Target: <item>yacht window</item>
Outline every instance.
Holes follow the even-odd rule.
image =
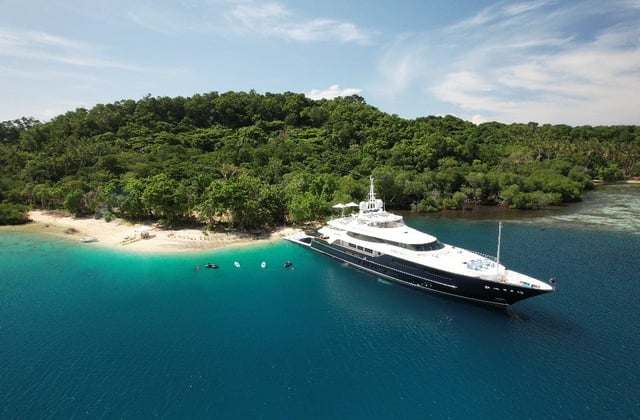
[[[369,225],[374,227],[381,228],[395,228],[402,227],[403,223],[392,221],[388,222],[390,221],[381,222],[375,221],[370,223],[369,224]]]

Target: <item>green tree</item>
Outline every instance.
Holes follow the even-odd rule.
[[[82,216],[88,214],[89,210],[85,201],[83,191],[79,190],[73,190],[66,195],[64,201],[64,205],[65,209],[71,213],[76,216]]]
[[[227,179],[221,179],[212,181],[205,191],[203,199],[198,207],[202,217],[211,225],[217,221],[227,222],[234,228],[243,230],[260,228],[273,223],[281,215],[283,206],[281,197],[277,190],[265,185],[258,179],[242,172],[239,176]]]
[[[166,219],[168,223],[173,223],[184,217],[188,211],[188,202],[185,191],[184,185],[178,181],[169,178],[166,174],[162,173],[146,179],[144,191],[141,196],[142,203],[149,209],[151,209],[154,215]]]
[[[142,198],[145,188],[145,183],[143,180],[133,177],[124,178],[120,187],[113,188],[116,206],[124,216],[133,219],[140,219],[147,215],[148,213]]]

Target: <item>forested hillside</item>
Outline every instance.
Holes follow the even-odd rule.
[[[72,111],[43,124],[29,119],[0,123],[0,219],[12,222],[21,205],[43,209],[66,209],[74,214],[110,218],[116,216],[136,220],[153,217],[171,224],[194,221],[212,226],[221,223],[243,231],[290,222],[304,222],[328,215],[335,202],[361,201],[368,191],[368,175],[374,175],[377,192],[389,208],[428,211],[472,205],[504,205],[515,208],[534,208],[580,200],[582,192],[597,178],[608,181],[640,175],[640,129],[636,126],[604,127],[490,123],[475,125],[452,116],[405,119],[384,113],[365,103],[359,96],[316,101],[294,93],[260,95],[253,92],[208,93],[187,98],[148,97]]]

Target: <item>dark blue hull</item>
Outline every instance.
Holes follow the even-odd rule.
[[[519,301],[548,292],[544,290],[510,285],[451,273],[416,264],[408,261],[386,255],[375,257],[361,254],[352,249],[348,249],[333,245],[319,238],[306,237],[298,243],[308,246],[317,252],[347,263],[359,269],[400,284],[420,290],[441,294],[499,307],[506,307]]]

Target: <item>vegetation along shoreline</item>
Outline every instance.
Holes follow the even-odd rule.
[[[335,203],[361,200],[367,194],[369,174],[374,176],[377,190],[389,209],[428,212],[479,205],[529,209],[580,201],[584,191],[593,188],[597,180],[612,182],[640,177],[640,131],[638,126],[585,126],[485,123],[476,125],[453,116],[428,116],[410,120],[383,113],[357,95],[327,100],[312,100],[298,93],[260,94],[253,91],[199,94],[186,98],[148,97],[70,111],[43,124],[30,118],[0,123],[0,224],[26,223],[30,210],[64,210],[79,218],[140,221],[155,220],[166,226],[196,226],[206,232],[242,232],[271,231],[280,226],[299,225],[329,216]]]

